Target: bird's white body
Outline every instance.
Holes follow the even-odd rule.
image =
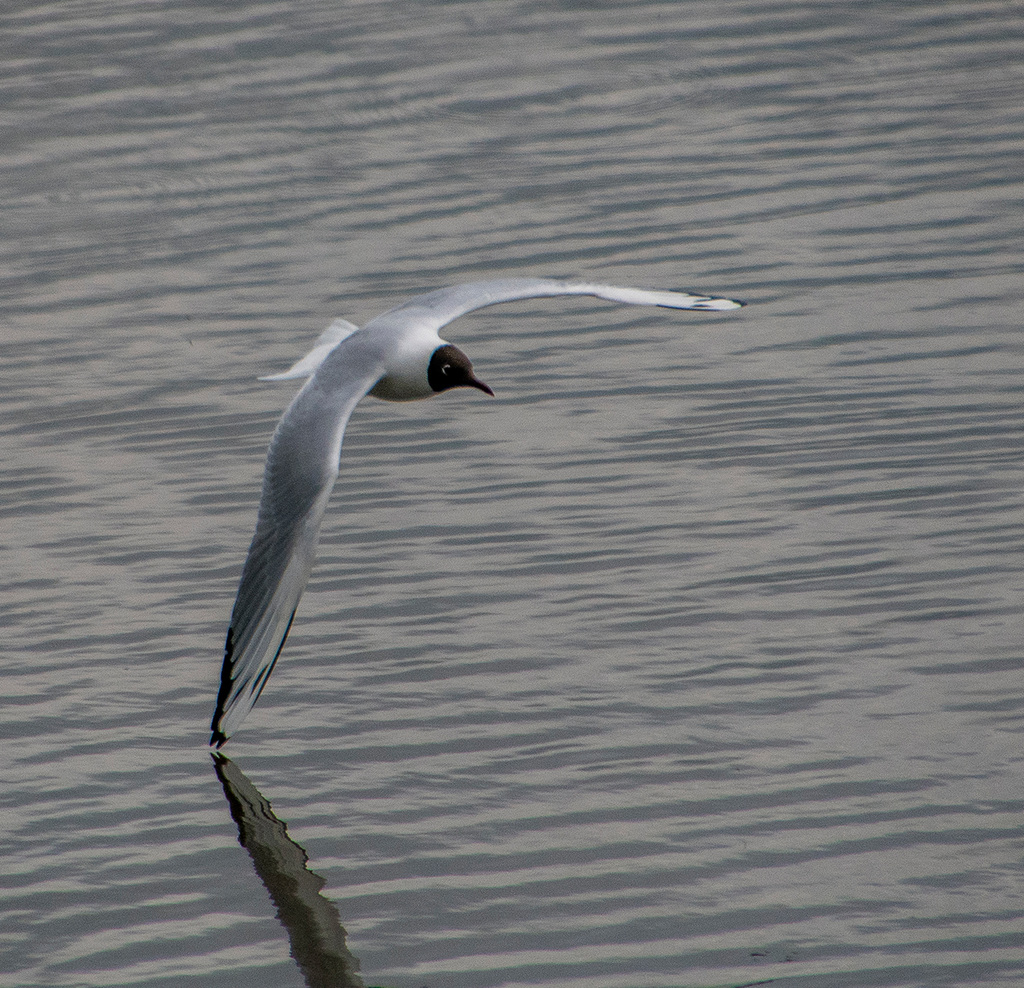
[[[427,369],[432,354],[443,342],[435,329],[427,326],[413,326],[410,332],[400,335],[386,334],[393,337],[386,360],[387,372],[368,393],[374,397],[391,401],[409,401],[429,397],[435,393],[428,382]]]
[[[719,311],[738,308],[742,302],[680,293],[538,279],[504,279],[456,286],[421,295],[374,318],[362,330],[339,319],[320,335],[312,351],[287,371],[262,380],[308,379],[280,419],[268,452],[256,529],[245,563],[227,637],[211,743],[223,744],[256,702],[282,648],[312,566],[321,522],[337,475],[344,431],[354,406],[367,394],[390,401],[413,401],[456,386],[473,386],[491,395],[490,389],[475,377],[467,357],[440,337],[437,330],[462,314],[497,303],[536,297],[587,295],[627,304]]]

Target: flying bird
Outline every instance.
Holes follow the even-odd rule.
[[[456,387],[470,387],[492,396],[492,389],[476,376],[469,358],[458,348],[442,339],[437,331],[461,315],[490,305],[530,298],[581,295],[627,304],[722,312],[744,304],[733,300],[684,293],[528,278],[509,278],[448,287],[415,297],[374,318],[362,329],[338,319],[318,338],[312,351],[287,371],[260,380],[307,379],[279,421],[269,447],[255,532],[245,561],[227,635],[210,745],[222,746],[256,703],[280,655],[313,563],[321,522],[337,475],[344,430],[355,405],[367,394],[389,401],[419,400]]]

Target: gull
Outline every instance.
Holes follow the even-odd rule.
[[[476,376],[468,356],[439,336],[439,329],[466,313],[496,304],[531,298],[583,295],[625,304],[720,312],[743,306],[735,300],[683,293],[534,278],[509,278],[451,286],[418,296],[375,317],[361,329],[343,320],[334,321],[317,340],[313,350],[287,371],[260,380],[307,379],[279,421],[269,446],[255,532],[244,564],[226,638],[219,690],[211,726],[210,744],[221,748],[256,703],[279,657],[312,567],[322,519],[338,473],[344,429],[356,404],[367,394],[389,401],[413,401],[458,387],[470,387],[493,396],[491,388]]]

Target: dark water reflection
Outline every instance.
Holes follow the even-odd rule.
[[[288,836],[286,824],[276,817],[270,804],[236,765],[222,754],[214,754],[214,766],[238,830],[239,843],[246,849],[288,935],[291,953],[309,988],[365,988],[358,974],[359,962],[347,948],[346,935],[336,906],[321,894],[326,881],[308,869],[308,854]]]

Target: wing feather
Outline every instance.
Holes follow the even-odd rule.
[[[462,315],[478,309],[501,303],[531,298],[582,295],[628,304],[692,310],[721,311],[739,308],[745,303],[734,300],[680,292],[652,290],[534,278],[507,278],[448,287],[415,297],[371,320],[365,327],[366,331],[403,324],[415,324],[436,330]]]
[[[347,362],[334,361],[334,374],[315,374],[300,391],[280,420],[268,452],[256,529],[244,565],[226,639],[219,694],[211,725],[211,744],[222,745],[255,704],[279,656],[313,564],[322,518],[337,475],[343,433],[354,407],[380,377],[381,365],[366,348],[351,344]]]

